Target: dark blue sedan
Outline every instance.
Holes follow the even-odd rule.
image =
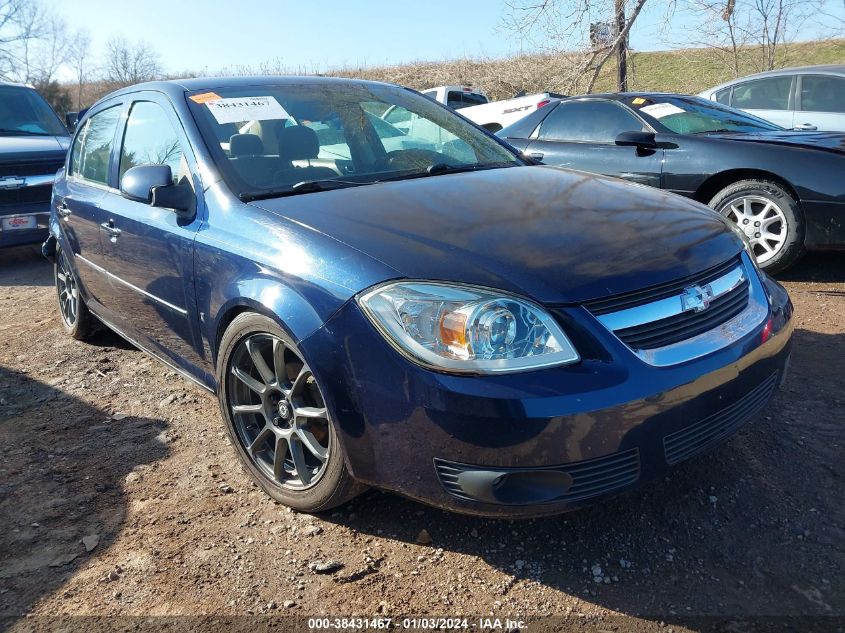
[[[484,515],[538,515],[563,511],[625,490],[722,441],[762,410],[783,378],[789,358],[792,308],[786,292],[756,267],[743,236],[705,206],[662,191],[589,174],[526,164],[512,148],[438,104],[400,87],[336,78],[195,79],[140,85],[111,94],[92,107],[80,122],[65,166],[54,186],[51,234],[44,251],[54,257],[59,308],[66,332],[81,340],[102,323],[219,397],[223,421],[245,469],[271,497],[301,511],[322,511],[344,502],[371,484],[442,507]],[[382,119],[386,111],[405,113],[401,130]]]

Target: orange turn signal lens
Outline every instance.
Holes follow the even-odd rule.
[[[439,331],[440,341],[445,345],[451,347],[466,348],[468,344],[466,332],[467,315],[459,312],[446,312],[441,317],[439,327]]]

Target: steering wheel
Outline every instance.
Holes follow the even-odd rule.
[[[386,155],[388,168],[396,170],[423,170],[434,164],[445,162],[449,162],[449,158],[441,153],[432,150],[412,148],[389,151]]]

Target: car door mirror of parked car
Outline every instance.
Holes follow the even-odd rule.
[[[619,146],[629,146],[644,149],[656,149],[658,146],[653,132],[635,131],[627,131],[619,134],[615,140],[615,144]]]
[[[193,190],[188,184],[174,184],[170,165],[141,165],[130,168],[126,171],[120,181],[120,190],[122,195],[131,200],[153,206],[173,209],[178,212],[190,212],[193,208]]]
[[[79,118],[80,112],[67,112],[65,115],[65,120],[67,128],[72,132],[74,131]]]

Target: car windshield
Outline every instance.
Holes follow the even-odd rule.
[[[56,135],[67,136],[68,132],[60,120],[44,99],[32,88],[20,86],[0,86],[0,136],[52,136]]]
[[[214,160],[231,190],[243,199],[279,196],[454,172],[524,165],[514,152],[441,106],[411,91],[387,85],[336,82],[304,81],[300,83],[219,88],[188,93],[188,103]]]
[[[626,104],[638,113],[659,131],[681,134],[696,134],[716,132],[754,132],[778,130],[784,129],[772,123],[738,110],[696,97],[648,96],[634,96],[623,100]]]

